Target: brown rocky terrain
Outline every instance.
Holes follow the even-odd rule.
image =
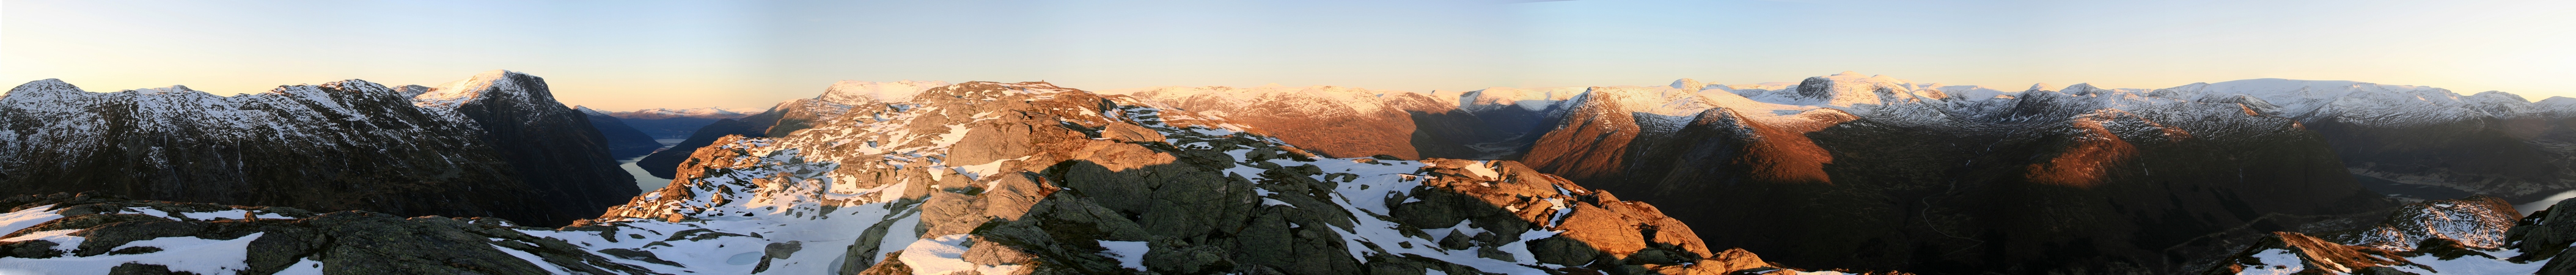
[[[1510,123],[1481,117],[1459,108],[1457,95],[1368,90],[1355,88],[1327,86],[1295,88],[1274,86],[1245,88],[1215,86],[1211,87],[1164,87],[1126,93],[1168,107],[1222,118],[1248,131],[1278,138],[1286,142],[1319,149],[1314,153],[1339,157],[1386,155],[1404,159],[1417,159],[1434,157],[1473,158],[1501,153],[1475,148],[1477,144],[1502,142],[1527,130],[1510,127],[1495,127],[1489,123]],[[1525,123],[1539,122],[1533,118]]]

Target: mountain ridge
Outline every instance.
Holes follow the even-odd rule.
[[[631,181],[621,174],[570,175],[582,165],[594,164],[590,172],[615,171],[614,162],[587,163],[570,160],[607,157],[598,135],[571,110],[558,104],[539,109],[534,100],[550,99],[538,78],[497,70],[446,86],[494,89],[482,91],[433,90],[410,85],[398,89],[360,80],[346,80],[317,85],[292,85],[257,94],[218,96],[181,87],[90,93],[58,80],[40,80],[17,87],[0,101],[0,154],[2,186],[13,194],[101,191],[150,199],[286,206],[328,210],[367,209],[397,213],[505,217],[535,224],[570,222],[607,205],[580,205],[580,193],[553,187]],[[495,133],[521,127],[536,129],[532,134]],[[429,99],[406,97],[440,91]]]

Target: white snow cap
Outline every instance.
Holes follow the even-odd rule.
[[[891,82],[878,82],[842,80],[829,87],[825,93],[817,98],[829,102],[851,105],[864,104],[863,98],[884,102],[898,102],[907,101],[914,95],[926,90],[952,84],[944,81],[921,81],[907,80]]]
[[[412,97],[415,105],[426,107],[452,108],[457,105],[484,97],[484,92],[495,90],[493,85],[511,85],[503,80],[512,75],[521,75],[521,73],[504,70],[494,70],[481,73],[465,79],[444,83]]]
[[[2055,91],[2059,90],[2057,86],[2047,83],[2034,83],[2030,88],[2024,91]]]

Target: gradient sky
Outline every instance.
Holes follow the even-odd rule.
[[[438,84],[496,68],[546,77],[561,101],[607,110],[717,106],[758,109],[791,98],[813,97],[835,80],[1049,81],[1069,87],[1106,90],[1160,86],[1334,85],[1399,90],[1467,90],[1497,86],[1531,87],[1663,84],[1682,77],[1713,83],[1770,83],[1853,70],[1917,81],[2018,88],[2037,82],[2147,88],[2254,78],[2345,80],[2444,87],[2463,93],[2502,89],[2534,100],[2576,93],[2576,1],[2149,1],[1587,0],[1517,3],[1507,0],[1327,1],[943,1],[927,3],[751,1],[10,1],[0,2],[0,83],[59,78],[95,92],[182,84],[221,95],[261,92],[282,84],[314,84],[352,78],[391,84]]]

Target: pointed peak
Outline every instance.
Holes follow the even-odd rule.
[[[2059,90],[2056,86],[2048,83],[2036,83],[2031,86],[2027,91],[2054,91]]]
[[[513,75],[525,75],[523,73],[501,69],[497,69],[495,70],[485,71],[472,76],[475,78],[492,79],[496,79]]]
[[[415,105],[427,107],[453,108],[467,102],[479,101],[492,95],[486,93],[500,92],[515,95],[506,97],[524,98],[533,102],[546,102],[551,103],[555,100],[546,89],[542,78],[508,70],[494,70],[483,72],[467,78],[438,85],[416,94],[406,91],[399,91],[403,94],[411,94]]]
[[[426,93],[433,88],[420,85],[405,85],[391,88],[396,91],[401,96],[407,98],[414,98],[421,94]]]
[[[1682,78],[1673,82],[1670,86],[1674,88],[1694,91],[1703,89],[1706,85],[1694,79],[1688,78]]]

